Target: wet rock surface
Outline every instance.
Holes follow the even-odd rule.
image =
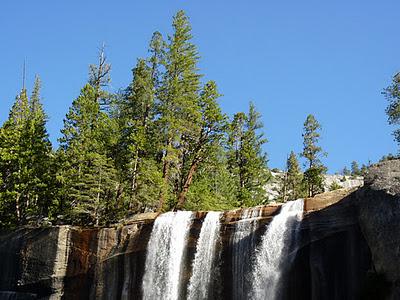
[[[296,248],[287,260],[286,272],[279,299],[400,299],[400,160],[392,160],[371,167],[364,186],[358,189],[342,189],[305,200],[304,217],[299,230]],[[0,234],[0,299],[141,299],[141,285],[145,264],[146,248],[156,214],[137,215],[123,223],[107,228],[83,228],[68,226],[41,228],[21,228],[12,232]],[[231,242],[235,226],[240,222],[247,222],[241,219],[242,209],[223,213],[221,228],[220,267],[219,286],[214,295],[224,299],[232,299],[232,273],[231,266],[233,246]],[[240,243],[257,242],[265,231],[266,226],[280,210],[280,205],[271,205],[258,208],[259,214],[248,222],[258,221],[253,235]],[[198,211],[190,231],[188,257],[185,261],[188,273],[185,278],[189,278],[191,259],[194,255],[196,243],[205,214]]]

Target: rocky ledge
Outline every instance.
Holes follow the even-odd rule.
[[[391,160],[372,166],[362,188],[354,189],[343,189],[323,194],[305,200],[305,213],[299,229],[298,247],[288,271],[289,275],[284,284],[282,299],[400,299],[400,160]],[[156,214],[143,214],[109,228],[84,228],[69,226],[62,226],[43,228],[21,228],[15,231],[0,234],[0,299],[140,299],[146,249]],[[232,246],[230,242],[236,224],[241,220],[242,210],[224,212],[222,220],[221,285],[220,296],[225,299],[232,299],[232,273],[229,263],[232,259]],[[270,205],[257,208],[257,227],[254,234],[259,238],[265,230],[265,225],[280,211],[280,205]],[[205,213],[197,212],[190,234],[189,251],[192,255]],[[190,259],[185,263],[190,264]]]

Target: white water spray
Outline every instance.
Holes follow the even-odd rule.
[[[196,248],[196,252],[193,264],[193,269],[191,278],[189,283],[188,294],[188,300],[201,300],[208,299],[210,282],[212,278],[214,263],[217,253],[217,245],[220,235],[220,222],[221,212],[208,212],[204,220],[200,233]]]
[[[250,281],[251,279],[249,275],[250,267],[255,248],[255,236],[254,232],[257,227],[257,219],[261,214],[261,207],[256,207],[254,208],[247,208],[242,210],[240,220],[236,223],[234,232],[230,241],[232,252],[232,300],[239,300],[246,299],[250,285]]]
[[[253,267],[252,280],[252,289],[249,296],[250,299],[264,299],[273,300],[277,298],[279,291],[279,282],[281,279],[284,262],[287,258],[293,235],[295,235],[302,216],[304,203],[303,199],[288,202],[282,205],[280,213],[274,217],[263,236],[260,244],[256,251],[256,255]]]
[[[147,248],[145,270],[143,280],[143,299],[150,300],[156,300],[160,299],[173,300],[179,299],[182,268],[185,249],[188,235],[191,225],[193,217],[193,212],[179,211],[181,212],[170,212],[160,215],[155,221]]]

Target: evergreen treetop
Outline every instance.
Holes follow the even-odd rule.
[[[400,145],[400,127],[399,129],[400,123],[400,73],[396,73],[393,77],[391,85],[384,89],[383,93],[389,103],[386,109],[386,113],[388,117],[388,121],[390,125],[397,126],[393,133],[395,141]]]
[[[0,198],[0,207],[1,225],[12,226],[25,223],[32,217],[42,217],[47,215],[51,201],[52,175],[49,169],[51,157],[51,146],[45,126],[47,118],[42,106],[40,96],[40,80],[37,76],[35,80],[32,96],[28,98],[26,89],[24,87],[17,97],[8,118],[1,128],[0,133],[0,169],[1,173]]]
[[[228,142],[228,160],[229,168],[237,183],[237,194],[238,202],[241,207],[246,206],[250,206],[260,204],[266,200],[265,197],[264,185],[269,180],[270,176],[267,166],[267,158],[265,153],[263,152],[262,147],[267,141],[260,130],[262,128],[261,115],[257,112],[253,103],[250,103],[248,115],[242,112],[235,114],[229,127]]]
[[[326,172],[326,167],[322,164],[321,160],[321,156],[326,156],[322,149],[318,144],[320,138],[320,134],[321,126],[318,122],[313,115],[309,114],[304,122],[303,141],[303,150],[301,154],[306,160],[305,166],[308,167],[304,173],[304,181],[307,187],[308,192],[308,196],[313,196],[318,193],[323,192],[323,178],[322,174]]]

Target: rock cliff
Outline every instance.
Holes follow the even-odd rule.
[[[305,200],[304,217],[299,228],[296,250],[291,253],[291,263],[287,265],[287,274],[282,282],[281,299],[400,299],[400,160],[392,160],[373,166],[365,180],[365,185],[358,189],[342,189]],[[70,226],[62,226],[43,228],[21,228],[12,232],[0,233],[0,299],[138,299],[142,298],[141,285],[145,264],[146,248],[156,214],[144,214],[110,228],[82,228]],[[234,299],[233,274],[231,263],[235,245],[231,243],[235,228],[243,215],[242,209],[223,213],[221,228],[220,274],[215,279],[218,283],[214,298]],[[252,238],[257,242],[265,230],[266,226],[280,210],[279,204],[257,208],[257,221]],[[188,253],[185,263],[188,267],[187,281],[190,271],[190,266],[205,213],[198,211],[190,231]],[[244,239],[241,243],[249,243]]]

